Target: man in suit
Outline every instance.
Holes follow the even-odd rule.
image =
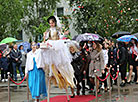
[[[17,66],[20,73],[21,79],[25,78],[24,77],[21,67],[21,60],[20,60],[22,56],[21,52],[16,48],[18,48],[16,43],[13,47],[13,49],[10,54],[11,60],[12,60],[13,72],[15,80],[16,82],[17,80],[17,73],[16,68]]]

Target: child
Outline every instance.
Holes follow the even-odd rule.
[[[7,81],[8,81],[7,77],[8,65],[8,59],[6,55],[6,53],[3,53],[2,57],[0,58],[0,62],[1,74],[1,78],[2,82]]]

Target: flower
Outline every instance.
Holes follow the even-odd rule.
[[[120,20],[118,20],[118,23],[120,23]]]
[[[138,19],[135,20],[138,21]]]
[[[82,8],[84,8],[83,5]]]
[[[81,8],[81,6],[78,6],[78,8]]]
[[[127,9],[130,10],[130,8]]]
[[[123,11],[124,10],[119,11],[122,13]]]
[[[89,49],[86,49],[86,51],[89,51]]]

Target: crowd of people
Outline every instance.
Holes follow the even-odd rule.
[[[15,81],[17,81],[17,67],[18,69],[21,77],[21,81],[24,77],[24,75],[25,71],[24,73],[25,68],[26,58],[26,54],[24,50],[23,49],[23,45],[22,45],[18,47],[17,44],[15,44],[13,45],[11,47],[11,45],[4,50],[2,51],[0,51],[1,55],[0,53],[1,57],[0,55],[0,63],[1,77],[1,81],[4,82],[8,81],[8,77],[7,72],[10,72],[11,77],[14,78]]]
[[[110,69],[110,71],[111,75],[115,78],[117,74],[117,65],[119,65],[119,71],[121,74],[121,83],[119,83],[121,87],[123,87],[127,84],[130,84],[134,82],[137,84],[138,84],[138,43],[136,40],[132,39],[129,43],[121,42],[116,42],[116,43],[112,40],[107,40],[105,37],[105,39],[102,43],[100,42],[92,42],[88,41],[84,42],[84,41],[79,44],[80,45],[78,49],[75,45],[70,46],[70,51],[73,57],[72,65],[74,69],[75,73],[75,78],[77,81],[76,80],[77,92],[76,92],[79,96],[81,87],[82,89],[82,94],[85,94],[85,85],[87,84],[89,87],[90,93],[93,92],[95,83],[94,82],[95,74],[94,76],[94,72],[96,69],[97,73],[96,75],[101,79],[105,79],[106,76]],[[97,80],[96,84],[97,86],[97,92],[100,92],[100,89],[104,89],[106,93],[107,91],[109,86],[109,82],[107,79],[104,81],[99,81],[99,80],[96,76]],[[117,85],[117,79],[113,81],[111,77],[110,83],[112,87],[113,83],[115,85]],[[135,74],[135,76],[133,80],[131,79],[132,77],[132,72],[136,73]],[[129,72],[128,78],[127,76],[126,72]],[[84,79],[87,79],[87,83],[86,84]],[[80,86],[80,83],[82,83],[82,86]]]
[[[48,23],[49,23],[51,28],[44,33],[44,39],[44,43],[47,42],[47,46],[50,46],[50,44],[53,44],[49,50],[46,49],[44,54],[41,49],[40,51],[36,43],[33,42],[31,46],[32,50],[27,54],[23,51],[23,46],[17,47],[17,43],[12,47],[10,47],[2,52],[0,50],[0,62],[1,78],[2,82],[7,81],[7,74],[8,70],[11,74],[11,77],[17,82],[17,72],[16,68],[18,68],[20,74],[21,80],[25,77],[29,76],[29,87],[33,98],[39,99],[40,94],[44,94],[44,96],[47,96],[45,81],[45,74],[43,68],[46,65],[48,65],[53,76],[52,78],[55,77],[56,81],[60,88],[66,88],[71,85],[71,91],[72,93],[71,98],[75,98],[74,85],[77,89],[77,95],[80,95],[80,90],[84,96],[85,94],[86,85],[90,86],[88,87],[90,93],[94,92],[94,87],[96,84],[96,90],[99,94],[101,88],[107,92],[109,85],[108,79],[101,81],[97,78],[104,79],[106,78],[109,71],[114,78],[117,74],[117,67],[119,64],[119,71],[121,74],[121,82],[119,86],[124,87],[126,83],[130,85],[133,81],[138,85],[138,43],[134,38],[129,42],[116,42],[111,39],[104,38],[104,41],[82,41],[78,44],[71,42],[73,43],[68,44],[68,49],[72,58],[70,60],[66,54],[67,50],[63,43],[59,41],[59,30],[56,26],[56,18],[52,17],[48,19]],[[113,81],[111,77],[110,80],[111,87],[113,84],[117,86],[117,79]],[[135,74],[134,80],[132,80],[132,72],[136,73]],[[126,73],[129,72],[128,79]],[[95,77],[95,70],[97,77]],[[46,58],[40,58],[41,56]],[[95,84],[95,78],[97,79]],[[48,39],[48,41],[45,40]],[[45,59],[45,61],[42,60]],[[26,60],[27,57],[27,62]]]

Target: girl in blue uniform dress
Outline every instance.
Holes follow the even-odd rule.
[[[26,73],[25,76],[26,78],[28,75],[28,82],[30,91],[33,99],[36,99],[37,102],[39,102],[40,96],[44,97],[43,98],[47,96],[46,86],[45,79],[45,73],[43,69],[44,68],[37,68],[37,61],[39,60],[38,56],[39,57],[37,53],[38,51],[36,49],[36,43],[32,43],[32,51],[30,51],[27,55],[26,65],[25,72]]]

